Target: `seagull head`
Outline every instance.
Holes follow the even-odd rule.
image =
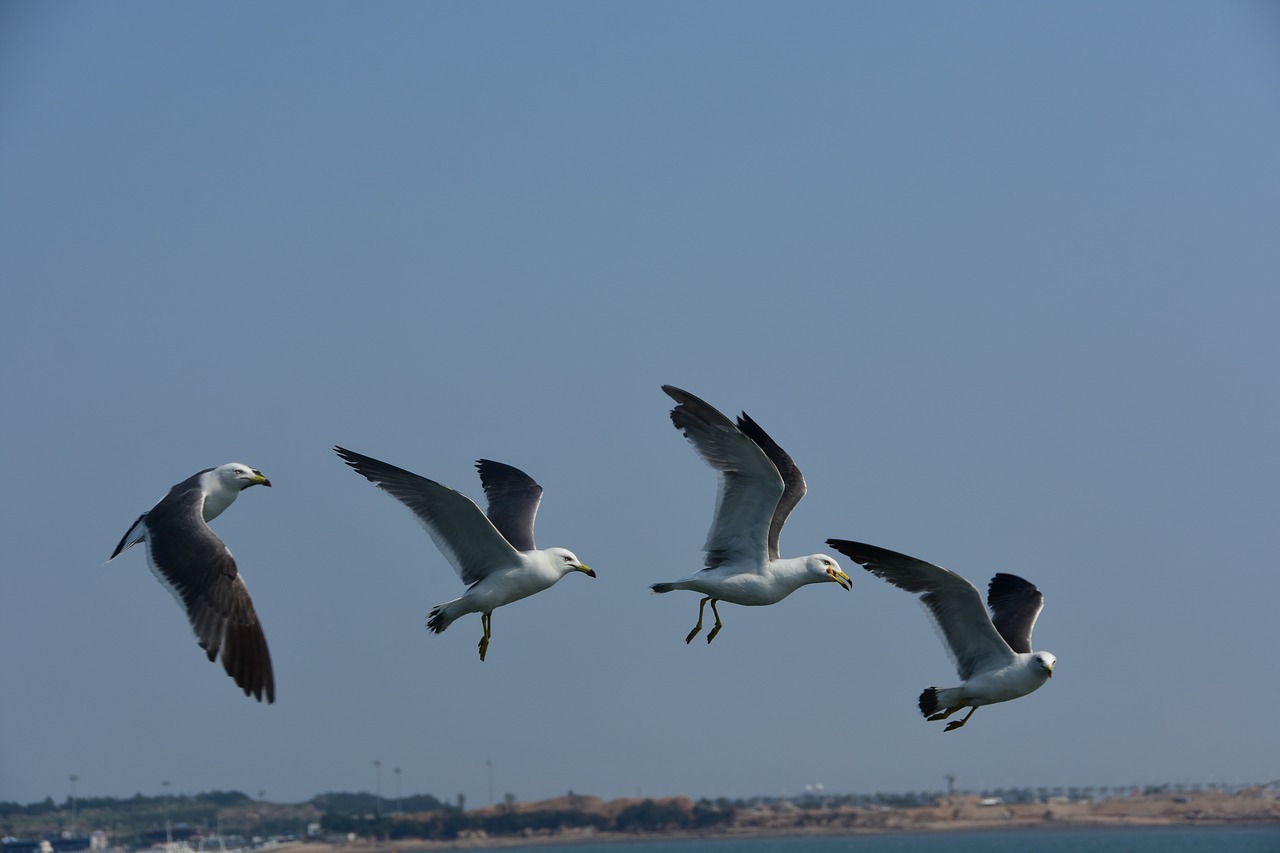
[[[823,554],[812,555],[808,560],[808,568],[811,573],[820,576],[814,579],[820,582],[833,582],[837,583],[846,590],[852,590],[852,580],[840,567],[834,558]]]
[[[562,577],[574,571],[579,571],[594,579],[597,575],[592,569],[581,562],[573,552],[563,548],[551,548],[546,551],[553,560],[557,562],[562,572]]]
[[[226,484],[240,490],[256,485],[264,485],[271,488],[271,482],[258,470],[240,463],[228,463],[217,468],[218,477]]]
[[[1053,654],[1046,652],[1037,652],[1033,657],[1033,665],[1037,670],[1045,673],[1046,678],[1051,678],[1054,667],[1056,664],[1056,658]]]

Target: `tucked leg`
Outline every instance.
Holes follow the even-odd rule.
[[[484,661],[491,636],[491,621],[492,611],[482,613],[483,636],[479,643],[479,654],[482,661]]]
[[[965,725],[976,709],[977,706],[973,706],[965,717],[957,721],[953,721],[946,726],[944,730],[948,732],[959,728]]]
[[[936,713],[926,718],[929,721],[937,721],[945,719],[965,707],[963,704],[958,704],[942,712]]]
[[[702,599],[700,603],[698,620],[692,631],[686,636],[686,644],[690,643],[695,636],[702,630],[703,615],[706,603],[711,600],[710,595]]]
[[[722,623],[719,616],[717,606],[718,601],[713,599],[711,602],[711,606],[716,620],[715,625],[707,636],[707,642],[710,643],[718,633],[722,627]]]

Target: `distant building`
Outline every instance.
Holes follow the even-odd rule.
[[[40,846],[40,841],[12,838],[4,838],[2,846],[3,853],[36,853]]]

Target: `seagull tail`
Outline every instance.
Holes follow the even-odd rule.
[[[928,717],[955,707],[963,702],[962,691],[958,688],[943,688],[929,687],[922,692],[919,698],[919,707],[923,716]]]
[[[108,559],[108,562],[145,538],[146,529],[143,523],[147,516],[146,512],[139,516],[122,537],[120,541]]]
[[[926,717],[930,716],[938,711],[939,707],[937,699],[937,688],[933,687],[929,687],[923,691],[920,695],[918,703],[921,713]]]
[[[429,631],[433,633],[441,633],[463,613],[451,613],[451,607],[457,600],[435,606],[429,614],[426,625]]]
[[[656,583],[651,585],[651,590],[656,593],[667,593],[680,588],[674,583]]]

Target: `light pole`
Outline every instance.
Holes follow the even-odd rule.
[[[79,775],[73,774],[69,776],[71,785],[71,837],[78,837],[77,827],[76,790],[76,784]]]
[[[396,814],[402,814],[401,789],[400,783],[401,779],[401,767],[395,767],[394,769],[396,784],[396,797],[397,803]]]
[[[492,761],[486,758],[486,763],[488,774],[488,789],[490,806],[494,805],[493,771]]]
[[[374,760],[374,764],[376,773],[375,798],[375,809],[376,815],[380,820],[381,816],[381,792],[380,783],[381,777],[380,772],[381,764],[381,760]]]
[[[164,811],[165,819],[166,845],[172,845],[172,835],[169,811],[169,794],[168,794],[170,783],[167,779],[161,782],[164,790]]]

